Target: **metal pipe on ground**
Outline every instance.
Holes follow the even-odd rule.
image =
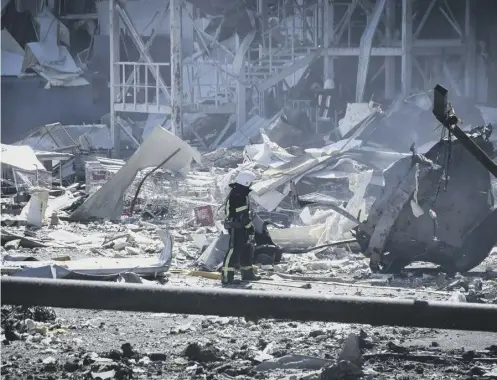
[[[497,306],[493,305],[460,303],[451,303],[364,297],[346,297],[266,291],[226,289],[184,288],[95,282],[70,280],[55,280],[5,277],[1,277],[1,298],[3,304],[88,309],[226,316],[256,318],[270,318],[303,321],[317,321],[429,328],[497,332]]]

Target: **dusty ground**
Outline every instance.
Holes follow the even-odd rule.
[[[24,332],[22,321],[18,326],[21,340],[3,340],[1,376],[5,379],[29,378],[46,379],[234,379],[347,379],[322,373],[324,367],[334,365],[346,338],[352,333],[359,334],[362,349],[364,378],[377,379],[469,379],[492,378],[491,371],[497,371],[497,334],[390,327],[377,327],[328,323],[299,323],[288,321],[261,320],[256,323],[240,318],[228,318],[56,309],[57,319],[44,325],[48,330],[41,333]],[[250,285],[252,289],[328,294],[439,300],[448,300],[458,290],[469,300],[495,302],[497,282],[484,276],[449,278],[442,274],[416,274],[407,271],[405,277],[374,276],[369,273],[366,259],[342,247],[313,254],[284,256],[285,262],[275,268],[264,268],[264,282]],[[23,249],[9,252],[35,255],[40,259],[66,255],[74,259],[86,256],[107,257],[114,255],[127,256],[130,252],[80,245],[76,248],[68,246],[64,248]],[[206,230],[168,225],[175,237],[173,267],[178,268],[192,267],[192,260],[199,252],[192,242],[192,235]],[[130,226],[110,224],[76,225],[63,223],[58,227],[84,236],[96,232],[109,235],[126,231]],[[220,287],[219,281],[172,272],[165,286]],[[139,222],[135,232],[156,240],[153,226]],[[497,256],[494,252],[476,271],[497,266]],[[284,358],[293,362],[285,365],[278,363],[278,358]],[[456,280],[461,280],[464,286],[449,286]],[[287,358],[293,355],[307,355],[304,359]],[[143,248],[143,255],[156,255]],[[41,238],[48,230],[35,232]],[[262,361],[266,364],[265,370],[258,366]]]
[[[56,309],[57,323],[52,325],[54,331],[40,336],[32,335],[26,340],[14,341],[2,346],[2,379],[26,378],[29,373],[37,378],[60,379],[98,378],[97,373],[105,373],[113,378],[192,379],[227,379],[234,378],[283,379],[318,378],[324,363],[308,360],[295,364],[296,368],[276,368],[264,371],[255,370],[260,362],[290,355],[304,355],[333,361],[337,358],[346,337],[352,332],[359,334],[361,330],[366,334],[363,354],[365,359],[363,369],[370,379],[417,379],[421,378],[462,379],[478,379],[495,368],[497,334],[396,327],[377,327],[328,323],[299,323],[287,321],[262,320],[256,323],[240,318],[232,318]],[[258,284],[253,289],[272,288],[302,292],[320,292],[328,294],[356,294],[358,290],[364,295],[399,297],[416,296],[421,293],[410,290],[393,290],[351,286],[313,285],[311,290]],[[172,276],[167,286],[218,286],[217,281],[179,276]],[[113,350],[120,352],[124,343],[129,343],[138,354],[132,359],[120,359]],[[208,352],[192,353],[185,349],[196,342]],[[160,360],[149,362],[145,355]],[[422,298],[434,298],[427,292]],[[398,357],[384,357],[387,353]]]

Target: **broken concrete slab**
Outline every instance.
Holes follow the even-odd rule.
[[[162,163],[170,156],[170,160],[163,165],[163,168],[178,172],[188,167],[193,159],[198,163],[202,160],[199,152],[177,137],[162,127],[156,127],[135,153],[123,167],[96,192],[89,197],[71,216],[73,219],[78,220],[92,218],[98,218],[116,220],[120,218],[123,210],[123,195],[125,191],[133,181],[139,171],[149,167],[156,167]]]
[[[15,240],[20,240],[20,246],[24,247],[25,248],[33,248],[46,247],[46,244],[36,239],[35,239],[28,237],[19,235],[15,233],[11,232],[6,229],[2,228],[1,231],[1,238],[2,244],[4,244],[10,241]]]

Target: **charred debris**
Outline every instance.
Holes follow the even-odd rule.
[[[261,266],[276,265],[289,253],[293,256],[315,254],[339,247],[365,255],[373,272],[398,273],[414,262],[428,262],[440,266],[439,270],[451,274],[470,271],[488,257],[497,242],[493,229],[497,220],[494,201],[496,166],[491,124],[465,127],[457,116],[457,110],[447,102],[447,91],[438,85],[434,91],[433,125],[440,123],[441,138],[437,141],[425,141],[421,132],[427,127],[406,123],[398,126],[399,131],[414,127],[417,143],[410,146],[410,153],[395,151],[379,143],[382,135],[389,136],[392,121],[409,115],[414,106],[410,103],[395,104],[387,110],[366,104],[360,117],[346,115],[340,123],[344,138],[320,147],[310,141],[311,148],[296,147],[295,142],[303,139],[303,134],[293,139],[284,134],[291,121],[284,115],[275,117],[267,129],[258,131],[258,141],[241,149],[227,147],[203,154],[163,128],[157,127],[128,161],[104,158],[103,147],[92,145],[106,129],[82,127],[78,129],[55,125],[47,126],[19,145],[2,145],[2,245],[6,270],[14,274],[38,270],[47,262],[26,262],[27,258],[12,258],[11,253],[28,249],[69,246],[82,241],[84,237],[61,231],[60,225],[105,220],[116,221],[124,226],[142,221],[176,224],[176,228],[199,227],[210,234],[200,233],[194,239],[200,255],[190,254],[199,269],[216,271],[227,246],[227,238],[219,222],[222,218],[220,210],[231,179],[241,167],[255,170],[259,177],[253,186],[252,199],[256,212],[255,254]],[[141,243],[132,230],[117,237],[90,237],[88,248],[105,247],[135,255],[157,252],[159,258],[144,266],[143,276],[159,267],[161,274],[168,271],[172,254],[171,228],[161,227]],[[122,267],[93,269],[78,262],[73,271],[81,275],[94,273],[112,275],[124,272]],[[36,233],[47,228],[54,230],[41,239]],[[130,262],[123,265],[126,270],[135,267]],[[419,116],[428,112],[418,107]],[[350,104],[347,110],[352,113],[355,105]],[[68,149],[59,149],[65,140]]]

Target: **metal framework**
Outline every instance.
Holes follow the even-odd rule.
[[[383,72],[385,98],[393,98],[399,93],[406,97],[415,90],[430,90],[436,80],[448,83],[454,92],[469,97],[475,97],[476,40],[472,21],[471,0],[467,0],[463,26],[455,17],[447,0],[433,0],[417,2],[416,15],[413,15],[413,0],[382,0],[374,2],[370,0],[278,0],[276,7],[269,8],[266,0],[258,0],[254,18],[259,20],[257,28],[242,39],[234,34],[232,47],[218,41],[220,26],[215,36],[205,33],[193,22],[195,13],[186,6],[186,0],[164,0],[164,8],[157,19],[163,19],[170,12],[171,62],[155,63],[148,52],[153,37],[144,45],[122,0],[110,0],[111,130],[117,152],[119,147],[120,132],[114,120],[116,112],[158,113],[171,116],[171,128],[174,133],[182,134],[182,113],[199,112],[232,114],[239,130],[253,113],[266,116],[265,104],[268,94],[277,99],[288,99],[288,89],[295,85],[314,61],[323,57],[323,81],[335,78],[335,61],[344,57],[359,57],[354,101],[362,102],[366,91],[372,80]],[[124,23],[141,55],[140,62],[121,62],[119,58],[119,22]],[[453,31],[454,38],[436,39],[420,39],[429,16],[436,11],[444,23],[439,28]],[[183,13],[188,15],[188,26],[192,28],[201,51],[187,57],[182,56],[181,47]],[[162,66],[171,66],[171,86],[167,87],[159,72]],[[384,57],[384,63],[376,74],[369,71],[372,57]],[[446,56],[462,65],[462,74],[447,65]],[[359,31],[361,37],[359,43],[355,37]],[[438,73],[433,70],[437,67],[443,68]]]
[[[3,304],[33,306],[45,306],[69,308],[187,314],[229,316],[235,317],[288,319],[302,321],[317,321],[417,327],[497,332],[497,306],[493,305],[460,303],[436,302],[364,297],[342,297],[266,291],[193,288],[150,286],[139,284],[124,284],[69,280],[53,280],[9,277],[1,277],[1,295]]]

